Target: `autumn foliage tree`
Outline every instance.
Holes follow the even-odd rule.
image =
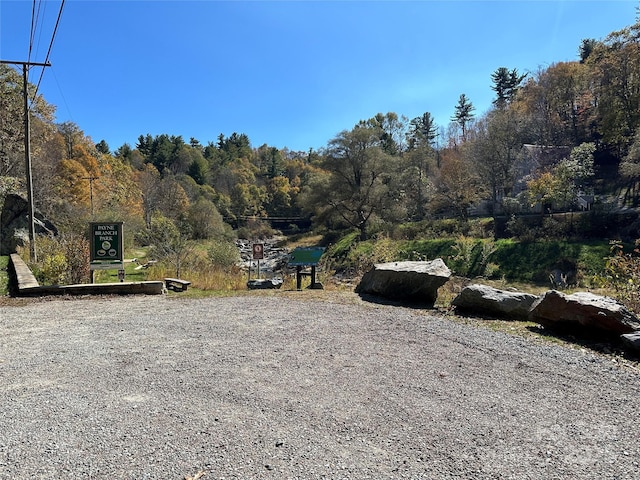
[[[192,236],[205,241],[240,225],[276,217],[312,218],[316,227],[326,230],[358,229],[361,239],[369,238],[376,229],[403,222],[429,220],[431,213],[465,219],[470,212],[499,215],[518,212],[517,202],[529,209],[532,203],[551,203],[556,208],[571,208],[579,192],[600,190],[601,198],[610,198],[622,191],[622,199],[632,205],[640,204],[639,130],[640,121],[640,22],[597,40],[587,39],[579,47],[579,59],[552,63],[525,76],[514,69],[499,66],[486,80],[496,97],[490,111],[477,113],[470,99],[463,93],[453,105],[449,124],[438,128],[432,115],[426,111],[410,120],[397,112],[378,113],[329,139],[324,149],[295,152],[264,144],[254,149],[247,134],[235,132],[202,142],[167,133],[139,135],[136,144],[111,149],[104,139],[96,143],[72,122],[54,123],[55,108],[38,96],[32,105],[32,150],[36,207],[65,228],[78,228],[91,218],[112,219],[127,217],[127,224],[147,230],[156,216],[175,225],[188,226]],[[22,80],[16,70],[0,64],[0,194],[24,188]],[[526,155],[529,150],[571,150],[571,155],[541,164]]]
[[[481,183],[476,169],[460,151],[455,149],[449,149],[442,152],[441,165],[435,178],[436,197],[431,207],[437,212],[444,212],[451,211],[460,218],[465,219],[469,216],[469,208],[482,197]]]

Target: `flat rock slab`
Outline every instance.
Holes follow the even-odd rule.
[[[451,276],[451,272],[442,259],[436,259],[432,261],[415,261],[393,262],[377,264],[370,271],[365,274],[354,291],[359,294],[367,294],[395,300],[404,300],[433,306],[437,298],[437,289],[447,282]]]
[[[515,292],[500,290],[489,286],[477,284],[473,284],[465,287],[457,297],[452,301],[452,305],[455,306],[457,311],[469,314],[478,314],[487,315],[492,317],[516,320],[523,320],[528,318],[529,311],[534,303],[538,298],[538,296],[522,292]]]
[[[621,335],[640,330],[640,322],[636,316],[622,304],[611,298],[597,295],[587,292],[580,292],[569,295],[550,289],[533,306],[529,316],[530,320],[555,330],[581,334],[596,334]]]

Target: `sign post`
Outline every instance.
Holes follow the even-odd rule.
[[[93,284],[93,271],[115,269],[119,270],[119,278],[121,282],[124,281],[124,251],[123,222],[90,222],[90,266],[92,281]]]
[[[264,258],[264,244],[258,243],[254,244],[253,244],[252,250],[253,254],[253,259],[258,261],[257,262],[257,278],[260,279],[260,260]]]
[[[322,289],[323,287],[321,283],[316,281],[316,268],[325,250],[325,247],[299,247],[294,249],[289,256],[288,265],[289,267],[296,266],[296,286],[297,290],[301,290],[302,282],[302,276],[306,274],[302,271],[303,267],[311,267],[311,283],[309,288],[314,289]]]

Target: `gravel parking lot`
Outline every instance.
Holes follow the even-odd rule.
[[[200,476],[207,479],[638,479],[640,455],[640,374],[590,352],[541,343],[437,317],[434,312],[361,302],[355,295],[351,300],[308,299],[302,291],[295,295],[252,295],[223,298],[194,299],[166,296],[38,300],[0,307],[0,477],[10,479],[181,479]]]

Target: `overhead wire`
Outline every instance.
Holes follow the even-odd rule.
[[[31,24],[29,40],[29,46],[28,53],[27,62],[30,62],[31,58],[36,28],[36,13],[35,15],[36,7],[36,0],[33,0],[32,6],[31,19]]]
[[[54,42],[62,14],[64,8],[65,0],[61,0],[60,8],[58,14],[57,18],[48,49],[44,62],[45,64],[48,63],[50,55]],[[34,102],[37,97],[37,93],[44,74],[44,66],[41,71],[40,76],[33,94],[32,102]]]
[[[40,50],[40,46],[44,28],[43,27],[43,23],[46,16],[46,11],[48,2],[41,0],[39,0],[38,10],[38,14],[36,20],[37,24],[40,19],[41,19],[39,31],[37,40],[35,44],[35,49],[34,54],[36,58],[38,58],[38,54]]]
[[[60,84],[55,72],[55,69],[52,69],[51,72],[58,88],[61,97],[65,107],[68,115],[72,122],[74,122],[73,114],[72,114],[63,91]]]
[[[33,0],[32,8],[31,21],[31,28],[29,42],[29,47],[27,63],[28,61],[28,64],[31,60],[33,49],[38,31],[39,22],[41,17],[42,0]],[[38,44],[42,33],[42,29],[40,29],[40,36],[38,36]],[[46,10],[46,3],[45,8]],[[37,48],[36,53],[37,55]],[[28,68],[27,73],[28,75]]]

